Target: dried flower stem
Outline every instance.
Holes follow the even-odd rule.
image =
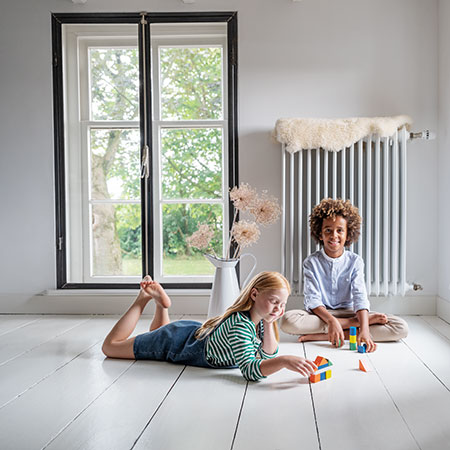
[[[257,242],[260,236],[260,231],[258,225],[266,226],[275,222],[278,218],[281,212],[277,198],[267,195],[267,191],[263,191],[261,196],[250,186],[246,182],[232,188],[229,193],[229,197],[234,207],[234,211],[232,223],[228,235],[228,241],[224,244],[225,250],[225,259],[230,259],[233,252],[232,260],[240,257],[242,249],[252,245]],[[186,239],[189,246],[202,250],[206,250],[211,252],[217,257],[211,242],[214,235],[214,231],[210,229],[209,225],[204,224],[199,226],[198,230]],[[238,221],[238,216],[239,212],[246,213],[253,217],[253,221],[242,220]],[[233,241],[236,247],[232,253]]]
[[[229,232],[228,240],[228,244],[226,254],[226,259],[229,259],[232,242],[232,236],[233,230],[237,219],[238,211],[239,213],[238,209],[235,209],[232,225]]]

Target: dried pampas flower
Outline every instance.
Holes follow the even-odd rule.
[[[199,225],[199,229],[186,239],[189,246],[202,250],[207,248],[215,232],[206,224]]]
[[[251,186],[246,183],[241,183],[239,187],[236,186],[232,188],[229,195],[230,199],[233,203],[236,209],[242,211],[246,211],[253,207],[257,201],[258,197],[256,192]]]
[[[254,215],[256,222],[263,225],[268,225],[273,223],[277,220],[281,213],[281,209],[276,198],[272,196],[268,196],[266,190],[261,197],[257,202],[254,207],[250,209],[250,213]]]
[[[245,247],[249,246],[258,241],[260,235],[260,231],[256,223],[254,222],[241,221],[234,224],[233,233],[233,237],[239,246],[240,247]]]

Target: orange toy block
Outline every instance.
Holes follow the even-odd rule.
[[[369,370],[366,363],[365,363],[361,360],[359,360],[359,368],[361,371],[368,372]]]
[[[327,370],[320,373],[310,375],[309,379],[311,383],[314,383],[331,378],[331,370]]]
[[[318,368],[318,370],[332,365],[331,361],[323,357],[319,356],[317,356],[314,362]]]
[[[320,381],[320,374],[312,374],[311,376],[310,374],[309,380],[311,383],[315,383]]]

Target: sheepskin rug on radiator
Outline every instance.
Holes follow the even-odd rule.
[[[404,126],[409,130],[413,120],[407,114],[389,117],[330,119],[298,118],[286,118],[277,120],[273,136],[279,142],[286,145],[286,150],[293,153],[303,149],[313,149],[322,148],[331,151],[338,151],[350,146],[361,139],[369,135],[377,135],[381,137],[391,137],[396,131]]]

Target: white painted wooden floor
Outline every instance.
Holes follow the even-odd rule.
[[[0,319],[0,449],[127,449],[264,450],[298,449],[349,450],[372,449],[377,450],[450,449],[450,325],[435,317],[406,316],[411,334],[403,342],[379,344],[377,352],[364,356],[372,370],[367,374],[358,370],[359,354],[345,349],[332,349],[325,343],[297,344],[291,336],[282,335],[281,353],[307,355],[311,360],[320,354],[333,362],[331,379],[312,385],[294,373],[284,370],[258,383],[247,383],[236,370],[210,370],[153,362],[104,359],[100,343],[118,318],[102,316],[46,316],[2,315]],[[137,333],[146,331],[150,317],[144,317],[138,325]]]

